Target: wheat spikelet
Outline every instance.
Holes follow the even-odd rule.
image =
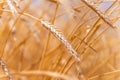
[[[9,7],[13,14],[13,15],[17,14],[17,11],[15,7],[13,6],[12,1],[13,0],[6,0],[7,3]]]
[[[14,80],[13,77],[10,72],[5,62],[1,59],[0,60],[0,65],[1,65],[3,70],[5,73],[9,78],[9,80]]]

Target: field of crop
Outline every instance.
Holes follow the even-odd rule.
[[[120,0],[0,0],[0,80],[120,80],[120,22]]]

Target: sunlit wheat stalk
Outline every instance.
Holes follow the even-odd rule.
[[[64,35],[57,31],[54,27],[55,26],[50,23],[46,21],[43,21],[38,18],[26,13],[21,14],[21,13],[18,12],[18,14],[24,15],[29,17],[40,22],[42,23],[40,24],[43,24],[45,28],[46,28],[60,40],[68,50],[79,63],[80,59],[77,53],[73,48],[71,44],[69,42],[64,36]],[[12,11],[6,10],[3,11],[7,12],[11,12]]]
[[[16,72],[12,72],[12,75],[16,75],[14,76],[21,75],[27,75],[25,76],[34,75],[41,75],[50,76],[51,77],[60,79],[65,80],[79,80],[77,79],[64,74],[56,73],[58,72],[46,71],[37,71],[39,70],[35,71],[37,70],[31,70],[33,71],[28,71]],[[0,78],[4,78],[8,76],[6,75],[0,75]]]

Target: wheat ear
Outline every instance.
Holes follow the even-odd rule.
[[[15,7],[13,6],[12,1],[13,0],[6,0],[7,3],[9,7],[13,14],[14,15],[18,13]]]
[[[93,5],[95,4],[87,0],[80,0],[84,3],[90,8],[98,14],[102,20],[106,22],[109,26],[113,28],[117,28],[113,23],[108,17],[109,16],[107,16],[99,10],[97,6]]]
[[[5,73],[9,78],[9,80],[14,80],[12,75],[11,75],[9,70],[5,62],[1,59],[0,60],[0,65],[1,65],[3,70]]]
[[[41,20],[38,18],[26,13],[24,13],[21,15],[27,16],[31,18],[40,22],[41,22],[42,25],[46,28],[54,35],[59,39],[68,50],[79,63],[80,61],[80,59],[77,53],[73,48],[72,46],[64,36],[65,35],[63,35],[54,28],[56,26],[46,21]],[[19,14],[21,14],[20,12]]]
[[[56,36],[54,37],[57,37],[65,46],[68,50],[74,57],[77,61],[80,61],[80,59],[77,53],[73,48],[72,46],[67,40],[64,36],[64,35],[59,32],[54,28],[55,26],[50,23],[46,21],[41,21],[41,22],[44,26],[45,27],[53,34]]]

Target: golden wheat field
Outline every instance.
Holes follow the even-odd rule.
[[[120,80],[120,0],[0,0],[0,80]]]

